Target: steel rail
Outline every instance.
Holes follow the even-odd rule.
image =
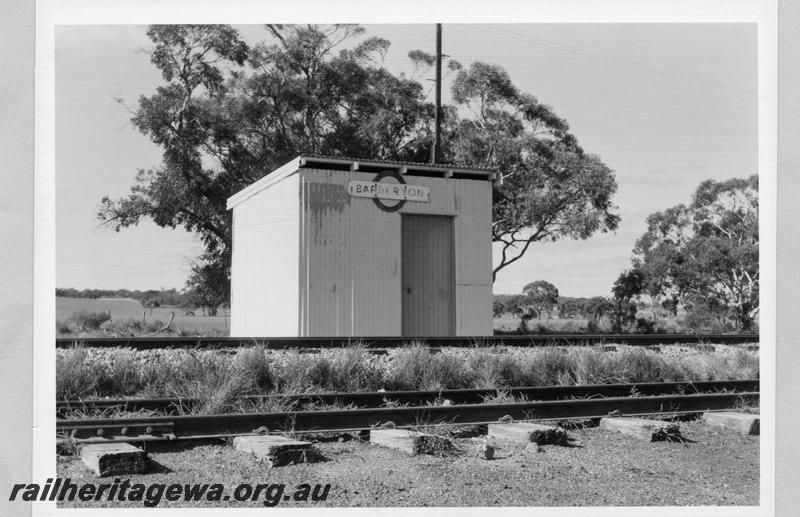
[[[141,350],[172,348],[198,348],[209,349],[232,348],[255,345],[262,345],[270,349],[311,349],[340,348],[358,342],[369,348],[380,349],[398,348],[414,342],[422,342],[433,348],[450,347],[497,346],[523,347],[588,345],[605,344],[624,344],[634,346],[647,346],[663,344],[707,344],[711,343],[730,344],[759,343],[759,334],[543,334],[539,335],[508,335],[461,337],[248,337],[129,337],[115,338],[97,337],[81,338],[61,337],[56,339],[56,348],[67,348],[79,345],[87,347],[125,347]]]
[[[217,436],[243,435],[266,430],[273,432],[288,432],[343,431],[369,429],[391,421],[395,427],[413,427],[436,423],[459,424],[482,424],[495,422],[507,415],[515,419],[534,420],[548,420],[578,418],[597,418],[606,416],[613,410],[625,415],[692,413],[728,409],[742,402],[758,402],[758,392],[735,393],[679,395],[507,403],[503,404],[472,404],[440,406],[376,408],[323,411],[297,411],[249,414],[195,415],[115,419],[81,420],[56,420],[56,432],[63,437],[70,437],[78,442],[97,441],[126,441],[130,442],[195,439]]]
[[[759,380],[736,380],[730,381],[674,382],[581,385],[571,386],[546,386],[441,390],[345,393],[341,392],[288,395],[251,395],[238,398],[244,402],[257,404],[269,401],[298,409],[311,404],[331,404],[352,405],[359,407],[379,407],[389,401],[397,404],[422,405],[440,400],[447,400],[457,404],[481,403],[485,399],[501,393],[529,400],[552,400],[597,397],[622,397],[634,394],[647,396],[676,393],[684,394],[708,392],[735,391],[750,392],[759,390]],[[70,411],[102,412],[111,410],[132,411],[153,411],[168,414],[176,413],[178,409],[187,410],[197,407],[201,401],[194,398],[120,398],[110,399],[56,401],[57,416],[63,416]]]

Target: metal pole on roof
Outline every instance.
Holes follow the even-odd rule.
[[[441,152],[441,124],[442,120],[441,105],[441,85],[442,81],[441,72],[442,50],[441,41],[442,43],[442,23],[436,23],[436,74],[435,97],[435,121],[434,144],[431,153],[431,164],[436,164]]]

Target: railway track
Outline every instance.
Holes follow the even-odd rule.
[[[413,342],[423,342],[434,348],[447,347],[500,346],[525,347],[590,345],[613,343],[634,346],[649,346],[663,344],[702,344],[706,343],[729,344],[758,343],[759,334],[544,334],[540,335],[503,335],[483,337],[350,337],[255,337],[249,338],[227,337],[176,337],[70,338],[56,338],[56,348],[67,348],[79,345],[90,347],[126,347],[138,350],[146,350],[170,348],[193,348],[212,349],[235,348],[243,346],[262,345],[272,349],[313,349],[340,348],[358,342],[371,349],[388,349],[401,347]]]
[[[241,397],[242,401],[257,405],[271,400],[277,406],[300,409],[315,404],[326,405],[339,404],[345,406],[376,408],[389,402],[399,405],[420,406],[446,400],[454,404],[475,404],[502,393],[516,399],[541,401],[574,399],[623,397],[632,395],[647,396],[670,394],[684,394],[731,391],[744,392],[754,392],[759,390],[759,380],[737,380],[667,383],[601,384],[597,385],[516,387],[504,389],[471,389],[346,393],[318,393],[291,395],[253,395]],[[57,416],[62,417],[73,411],[100,413],[111,411],[148,411],[170,414],[190,411],[200,405],[201,401],[197,399],[163,398],[120,398],[111,399],[56,401]]]
[[[311,411],[297,411],[203,415],[172,415],[125,418],[83,419],[56,419],[56,430],[62,440],[68,437],[80,443],[105,442],[141,442],[208,439],[251,434],[262,432],[350,432],[370,429],[390,422],[397,428],[412,428],[431,424],[462,425],[493,423],[507,416],[521,420],[548,420],[601,418],[614,411],[627,416],[640,416],[660,414],[687,414],[729,409],[743,403],[758,403],[759,394],[756,390],[746,392],[682,394],[532,401],[497,404],[462,404],[422,406],[381,407]]]

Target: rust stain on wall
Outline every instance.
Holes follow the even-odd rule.
[[[313,238],[315,242],[319,242],[318,240],[321,228],[325,223],[330,221],[331,217],[335,213],[341,214],[349,203],[349,198],[344,185],[338,184],[307,182],[307,193],[304,200],[305,208],[310,217],[313,228]],[[322,242],[322,244],[327,244],[327,242]]]

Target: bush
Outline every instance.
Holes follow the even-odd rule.
[[[281,369],[277,376],[277,384],[280,391],[295,393],[324,390],[330,385],[331,369],[331,364],[329,359],[321,354],[298,354],[290,354],[281,365]]]
[[[685,380],[685,376],[680,368],[668,362],[661,357],[641,349],[627,349],[615,354],[611,367],[619,377],[619,382],[627,383],[646,382],[675,382]]]
[[[541,323],[537,323],[533,331],[533,332],[541,334],[545,334],[550,332],[550,330],[546,325]]]
[[[98,330],[103,323],[111,320],[111,312],[90,312],[82,311],[73,314],[70,318],[81,331],[89,331]]]
[[[619,382],[619,377],[608,352],[604,352],[601,346],[595,346],[579,350],[575,350],[570,353],[571,358],[573,362],[573,374],[577,384],[603,384]]]
[[[393,362],[386,379],[387,389],[396,390],[419,390],[452,389],[468,387],[473,382],[471,372],[466,363],[458,354],[450,352],[442,352],[433,355],[425,345],[416,344],[400,351]]]
[[[400,390],[408,390],[419,389],[430,376],[430,370],[432,366],[433,357],[427,346],[419,344],[414,344],[400,351],[397,355],[388,376],[387,382],[389,389]]]
[[[118,351],[109,357],[107,362],[99,363],[95,365],[97,373],[96,388],[98,394],[107,395],[131,395],[140,391],[143,387],[140,374],[140,365],[134,360],[134,353],[130,350],[123,349]]]
[[[441,352],[434,356],[432,368],[420,389],[456,389],[468,387],[472,384],[473,379],[470,371],[466,363],[458,353],[452,352]]]
[[[754,353],[743,350],[737,350],[734,356],[734,370],[741,372],[740,374],[740,378],[745,379],[755,379],[759,378],[760,369],[759,362],[759,357],[757,353]]]
[[[737,326],[726,320],[721,320],[709,312],[701,309],[688,310],[684,319],[684,325],[692,331],[710,333],[725,333],[737,330]]]
[[[572,333],[579,333],[587,331],[586,326],[577,321],[571,320],[566,320],[568,321],[563,321],[559,332]]]
[[[56,357],[56,395],[58,399],[81,399],[94,394],[96,390],[95,382],[98,376],[87,360],[88,356],[85,349],[78,347]]]
[[[272,370],[267,357],[267,351],[266,347],[262,345],[252,347],[239,350],[233,360],[234,374],[240,376],[256,389],[262,391],[268,391],[274,387],[275,381],[273,377]]]
[[[469,357],[468,364],[471,374],[473,387],[480,388],[508,387],[524,385],[525,381],[519,362],[515,357],[506,353],[501,353],[500,349],[492,348],[477,351]]]
[[[370,356],[363,345],[354,345],[345,348],[337,353],[331,363],[331,372],[330,379],[326,388],[335,391],[345,391],[350,392],[376,390],[381,388],[383,384],[383,372],[370,361]]]
[[[57,320],[56,323],[56,331],[58,335],[68,334],[72,333],[73,330],[67,321]]]
[[[685,329],[681,326],[679,322],[675,320],[669,320],[659,326],[659,333],[676,334],[684,333]]]
[[[137,336],[137,335],[153,333],[164,327],[165,324],[159,320],[153,320],[146,322],[136,319],[122,319],[124,320],[108,321],[102,324],[100,328],[108,335],[124,337],[125,336]]]
[[[645,318],[636,318],[636,333],[649,334],[655,333],[655,322],[649,319]]]
[[[164,382],[165,395],[180,398],[196,398],[200,402],[192,411],[202,414],[213,414],[223,412],[236,406],[238,397],[252,392],[254,388],[252,380],[241,375],[232,366],[232,361],[220,360],[218,356],[211,354],[205,354],[192,350],[181,355],[179,360],[174,368],[168,365],[164,373],[172,373],[168,378],[160,377]]]

